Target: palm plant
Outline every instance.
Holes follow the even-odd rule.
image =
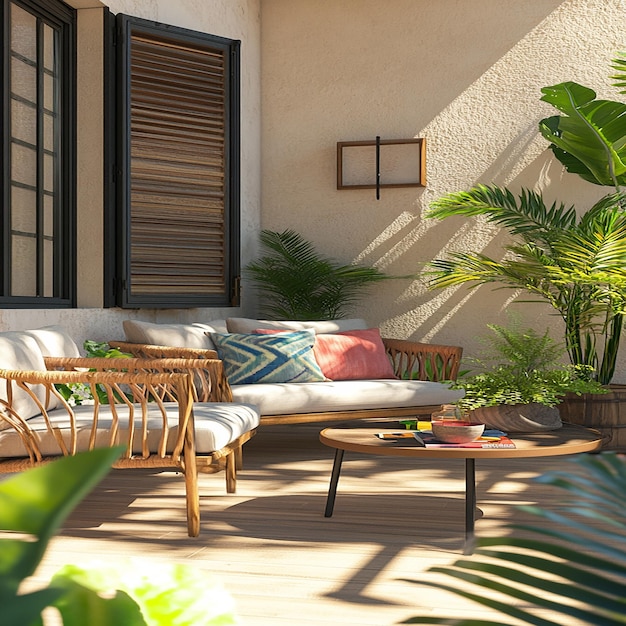
[[[626,181],[626,105],[620,102],[596,99],[595,91],[574,82],[567,82],[542,89],[542,100],[553,105],[562,114],[543,119],[539,125],[540,132],[551,144],[552,151],[567,170],[594,184],[614,187],[615,192],[603,198],[579,219],[574,208],[555,203],[548,207],[540,194],[523,189],[517,198],[509,191],[496,186],[477,185],[468,191],[449,194],[431,204],[429,216],[442,219],[451,216],[485,216],[487,220],[507,229],[514,241],[505,248],[508,254],[502,262],[477,253],[454,252],[445,260],[436,260],[431,267],[432,287],[444,287],[467,283],[474,284],[497,283],[513,289],[522,289],[550,303],[559,313],[565,324],[565,342],[572,364],[594,367],[596,380],[606,385],[613,378],[626,309],[626,196],[620,189]],[[626,56],[620,55],[613,63],[615,86],[626,87]]]
[[[624,501],[626,486],[626,462],[620,454],[582,455],[571,461],[581,466],[582,473],[578,476],[569,472],[550,472],[536,480],[570,491],[574,500],[559,513],[537,507],[525,506],[520,508],[542,518],[542,526],[513,524],[510,535],[502,538],[477,538],[473,557],[459,560],[450,566],[430,568],[432,572],[442,573],[454,579],[455,584],[437,583],[422,579],[419,584],[443,589],[495,611],[501,616],[497,621],[423,616],[410,618],[402,623],[501,626],[508,623],[540,624],[548,626],[575,622],[592,626],[626,623],[626,519]],[[520,537],[518,531],[531,533],[530,537]],[[508,598],[518,601],[516,607]]]
[[[512,236],[514,242],[504,247],[508,254],[503,260],[496,260],[480,253],[452,252],[447,259],[438,259],[431,263],[431,286],[441,288],[470,282],[475,286],[488,283],[496,283],[512,289],[521,289],[546,301],[560,313],[565,325],[565,342],[572,364],[593,367],[597,381],[607,384],[613,377],[626,308],[626,214],[619,205],[626,200],[626,193],[621,192],[604,197],[581,217],[577,218],[574,208],[561,205],[546,206],[540,194],[523,189],[517,200],[510,191],[494,186],[479,185],[466,192],[452,193],[432,203],[429,217],[443,218],[454,215],[469,216],[484,215],[490,221],[506,228]]]
[[[261,297],[261,313],[273,319],[308,320],[336,319],[344,317],[370,284],[391,278],[377,268],[350,264],[344,265],[321,255],[315,250],[314,245],[292,230],[279,231],[263,230],[260,235],[264,256],[246,266],[246,273],[259,288]]]

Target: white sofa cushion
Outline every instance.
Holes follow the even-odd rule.
[[[463,396],[462,390],[450,390],[447,384],[427,381],[391,379],[334,381],[319,383],[280,383],[266,384],[262,383],[235,385],[231,386],[234,401],[255,404],[262,415],[271,415],[369,409],[394,408],[446,404],[455,402]]]
[[[207,333],[216,332],[227,332],[226,322],[222,320],[215,320],[209,323],[175,324],[152,323],[138,320],[124,320],[123,325],[126,341],[133,343],[146,344],[164,346],[206,349],[216,350],[215,346]]]
[[[255,406],[236,403],[194,403],[194,409],[196,449],[198,454],[207,454],[221,449],[245,433],[257,427],[259,423],[259,413]],[[78,432],[77,445],[79,451],[87,450],[92,426],[93,406],[81,405],[73,408],[77,423]],[[29,427],[38,434],[41,452],[45,456],[60,455],[59,445],[46,428],[44,418],[39,416],[29,419]],[[18,434],[12,430],[0,431],[0,447],[3,457],[10,458],[27,456],[28,455]],[[156,403],[150,403],[147,420],[149,432],[147,442],[150,452],[156,452],[163,425],[162,416]],[[99,410],[99,427],[96,437],[96,446],[110,446],[111,409],[110,405],[100,405]],[[174,441],[178,433],[178,403],[165,403],[169,428],[167,452],[171,452]],[[62,409],[55,409],[49,413],[51,422],[63,436],[66,446],[70,444],[67,412]],[[124,405],[115,405],[119,421],[119,434],[117,442],[124,442],[128,436],[128,407]],[[142,451],[139,426],[137,426],[137,436],[133,443],[133,452],[139,455]],[[141,420],[141,410],[138,405],[135,409],[135,420]]]
[[[23,370],[46,371],[43,355],[36,338],[24,331],[10,331],[0,333],[0,369],[11,370]],[[7,401],[7,385],[12,384],[13,397],[12,406],[18,415],[24,419],[28,419],[41,412],[34,399],[26,392],[18,388],[16,384],[3,380],[0,383],[0,399]],[[33,385],[32,389],[36,397],[42,405],[46,407],[46,388],[41,385]],[[51,404],[48,406],[57,406],[57,398],[49,398]],[[0,429],[8,427],[5,421],[0,419]],[[0,405],[0,411],[6,413],[4,407]]]
[[[367,322],[363,319],[356,318],[350,319],[342,319],[323,321],[280,321],[262,320],[247,318],[232,317],[226,319],[227,328],[229,333],[253,333],[257,329],[292,330],[300,330],[313,329],[316,334],[334,333],[336,332],[354,330],[364,330],[368,328]]]
[[[48,326],[37,329],[24,331],[28,335],[34,337],[40,348],[43,356],[62,357],[67,357],[72,358],[81,356],[79,347],[65,329],[60,326]]]

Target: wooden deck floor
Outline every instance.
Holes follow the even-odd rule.
[[[426,571],[434,565],[451,563],[462,556],[464,527],[464,461],[418,461],[346,454],[333,518],[323,518],[333,452],[318,442],[319,426],[264,426],[244,450],[244,470],[240,473],[237,494],[225,495],[223,474],[200,476],[202,527],[200,538],[187,537],[184,515],[184,491],[181,477],[172,472],[143,471],[113,471],[77,509],[53,543],[32,584],[48,579],[62,564],[117,560],[131,556],[170,561],[193,562],[206,576],[217,575],[235,600],[241,626],[387,626],[419,614],[487,618],[488,612],[480,607],[419,583],[437,576]],[[525,502],[558,508],[562,491],[531,482],[538,473],[571,465],[566,456],[553,459],[477,462],[478,502],[484,514],[476,523],[476,534],[492,535],[507,532],[505,524],[523,515],[514,506]]]

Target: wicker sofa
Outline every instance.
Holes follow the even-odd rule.
[[[412,418],[430,414],[445,404],[458,400],[463,392],[451,390],[445,381],[454,379],[458,372],[462,351],[462,347],[430,344],[398,339],[381,339],[395,378],[378,379],[330,380],[323,382],[297,382],[230,384],[222,367],[215,360],[216,354],[213,333],[235,333],[246,334],[264,331],[295,331],[303,329],[314,329],[316,336],[328,334],[349,334],[353,331],[365,331],[369,327],[363,319],[338,320],[322,322],[279,322],[246,318],[229,318],[205,323],[187,324],[161,324],[130,320],[124,322],[125,340],[109,342],[114,346],[138,356],[206,358],[214,363],[214,384],[204,386],[211,389],[211,395],[198,395],[204,400],[251,403],[259,408],[262,424],[300,423],[371,418]],[[195,381],[202,385],[200,376]]]
[[[188,535],[199,535],[200,520],[197,472],[225,471],[227,492],[232,493],[236,487],[236,471],[241,465],[242,445],[253,436],[259,421],[259,413],[254,406],[229,402],[223,403],[198,402],[193,377],[201,372],[207,397],[222,363],[209,359],[80,358],[78,347],[61,327],[49,327],[44,329],[0,333],[0,473],[14,472],[42,464],[55,457],[71,455],[98,447],[122,446],[124,450],[114,468],[173,468],[183,474],[185,480]],[[59,385],[87,385],[95,399],[78,405],[69,402],[60,391]]]

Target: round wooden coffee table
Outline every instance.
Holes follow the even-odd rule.
[[[389,423],[383,427],[371,428],[327,428],[321,431],[320,440],[323,444],[336,449],[325,511],[325,517],[332,517],[341,467],[345,451],[386,456],[421,458],[458,458],[465,459],[465,482],[466,486],[465,527],[466,540],[470,538],[474,531],[474,515],[476,503],[475,465],[476,459],[495,459],[544,457],[575,454],[600,450],[602,441],[600,432],[577,425],[567,424],[557,430],[541,433],[509,435],[517,447],[513,448],[472,448],[452,447],[448,448],[422,447],[412,439],[384,440],[379,438],[376,433],[400,431]]]

